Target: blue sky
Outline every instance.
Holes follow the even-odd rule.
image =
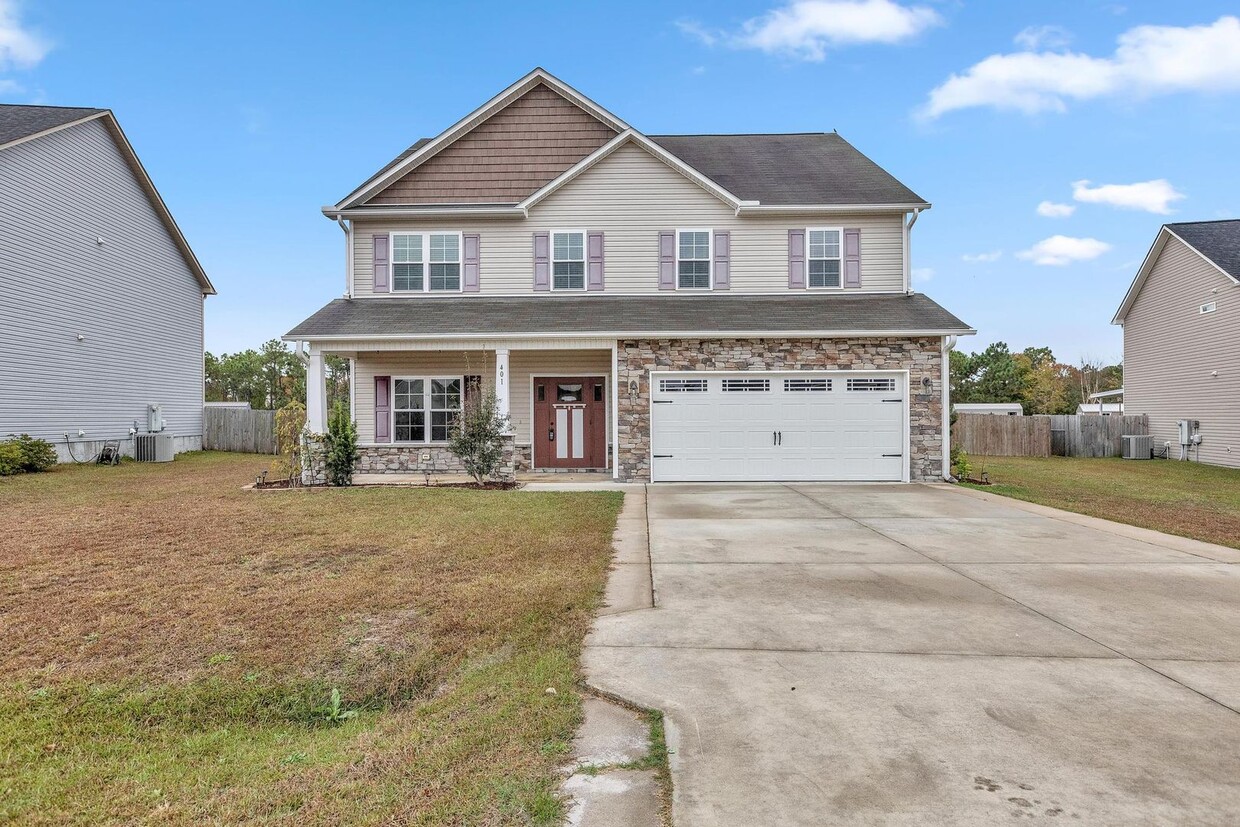
[[[282,333],[343,290],[343,234],[320,213],[419,136],[433,135],[539,64],[646,133],[837,131],[935,205],[913,230],[916,286],[980,330],[966,350],[1004,339],[1014,348],[1047,344],[1064,361],[1120,358],[1121,340],[1110,319],[1160,223],[1240,215],[1234,147],[1240,142],[1240,24],[1234,2],[937,2],[933,0],[818,0],[786,2],[468,3],[115,3],[0,0],[0,101],[112,107],[219,291],[207,304],[207,348],[217,353],[253,346]]]

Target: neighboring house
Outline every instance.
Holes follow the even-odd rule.
[[[349,248],[346,296],[331,302],[284,337],[308,343],[308,428],[324,430],[323,356],[349,357],[364,472],[458,468],[445,446],[451,421],[471,393],[493,389],[512,422],[512,464],[519,469],[607,469],[620,480],[918,480],[938,478],[944,470],[947,355],[955,337],[975,331],[910,286],[908,233],[926,202],[834,133],[646,136],[542,70],[535,70],[434,139],[420,140],[324,214],[342,224]]]
[[[1124,411],[1124,405],[1122,399],[1124,392],[1122,388],[1115,390],[1091,393],[1087,401],[1078,403],[1077,415],[1122,415]],[[1105,401],[1109,399],[1118,399],[1121,401]]]
[[[1001,415],[1014,416],[1023,416],[1023,406],[1019,403],[957,403],[951,407],[956,413]]]
[[[1180,456],[1179,420],[1198,420],[1201,443],[1191,453],[1195,460],[1240,468],[1240,220],[1170,223],[1161,228],[1112,322],[1124,326],[1124,404],[1126,414],[1147,415],[1157,451],[1170,443],[1170,457]]]
[[[106,440],[120,440],[122,452],[133,453],[131,431],[146,432],[151,419],[173,437],[176,451],[201,448],[203,389],[203,308],[205,296],[215,292],[109,109],[0,105],[0,436],[25,432],[53,443],[62,461],[92,459]],[[150,416],[149,405],[162,405],[162,415]]]

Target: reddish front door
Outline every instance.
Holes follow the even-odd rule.
[[[596,377],[534,377],[534,467],[539,468],[605,468],[607,463],[605,434],[606,424],[605,379]]]

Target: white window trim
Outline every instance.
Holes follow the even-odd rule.
[[[561,230],[551,230],[549,234],[549,268],[550,290],[562,292],[584,292],[587,288],[589,276],[589,240],[587,231],[574,229],[570,230],[559,229]],[[554,266],[557,261],[555,257],[555,235],[560,234],[578,234],[582,236],[582,260],[583,267],[582,284],[581,288],[556,288],[555,283],[555,270]]]
[[[676,264],[676,289],[691,291],[709,291],[714,289],[714,269],[713,265],[714,251],[714,234],[712,229],[702,228],[689,228],[685,229],[677,229],[675,234],[676,254],[675,260]],[[680,240],[683,233],[707,233],[708,249],[707,256],[709,284],[707,287],[681,287],[680,282],[679,265],[682,260],[680,254],[681,247]],[[702,259],[683,259],[687,261],[699,261]]]
[[[390,292],[396,294],[411,295],[419,293],[447,294],[463,292],[464,282],[464,256],[463,231],[451,230],[420,230],[416,231],[391,231],[389,235],[388,258]],[[431,235],[453,235],[457,237],[458,258],[456,262],[459,268],[459,284],[457,290],[430,290],[430,240]],[[411,290],[397,290],[395,286],[395,268],[397,264],[395,257],[395,237],[400,236],[416,236],[422,236],[422,245],[423,287],[421,291]],[[438,263],[452,263],[450,262],[434,262]]]
[[[805,232],[805,279],[806,289],[813,290],[826,290],[831,291],[844,289],[845,240],[843,227],[806,227]],[[810,241],[812,232],[834,231],[839,233],[839,285],[834,287],[828,286],[811,286],[810,279],[811,246]],[[834,259],[828,259],[818,259],[819,260],[829,261]]]
[[[433,410],[445,410],[431,408],[431,383],[435,381],[448,382],[459,379],[461,391],[461,408],[457,409],[458,413],[464,409],[466,379],[464,375],[404,375],[391,377],[391,408],[389,412],[390,422],[390,432],[393,445],[422,445],[441,446],[447,444],[447,440],[431,440]],[[398,410],[395,403],[397,381],[419,381],[423,381],[423,400],[424,406],[421,410],[425,415],[424,424],[426,437],[423,441],[409,440],[397,440],[395,418]]]

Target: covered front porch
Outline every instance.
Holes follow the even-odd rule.
[[[382,475],[417,479],[456,474],[464,470],[447,446],[451,423],[473,394],[495,392],[499,410],[510,420],[505,469],[509,474],[605,472],[608,479],[617,477],[614,448],[617,443],[616,341],[611,339],[511,338],[476,340],[347,340],[310,343],[307,370],[307,428],[314,433],[325,433],[327,420],[324,356],[334,355],[350,361],[350,404],[357,426],[360,455],[357,473],[375,481]]]

